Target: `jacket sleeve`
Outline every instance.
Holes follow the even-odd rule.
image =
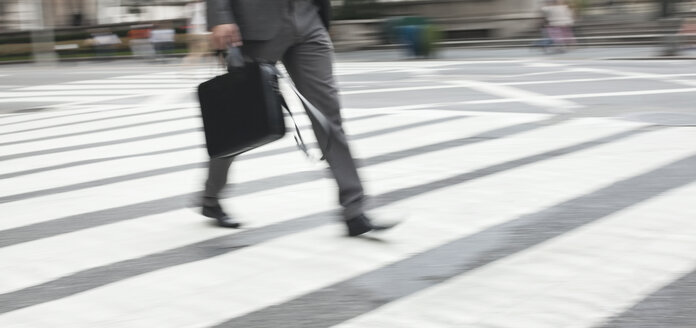
[[[208,30],[212,30],[213,27],[218,25],[225,24],[234,24],[235,21],[230,2],[230,0],[206,0],[207,14],[207,24]]]

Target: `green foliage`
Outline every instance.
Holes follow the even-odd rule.
[[[428,57],[432,57],[436,56],[437,48],[437,44],[443,39],[443,34],[441,30],[434,25],[430,24],[424,27],[424,43],[423,45],[424,55]]]
[[[576,11],[577,14],[582,14],[582,13],[589,5],[590,0],[572,0],[567,3]]]

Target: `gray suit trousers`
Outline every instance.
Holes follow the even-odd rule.
[[[340,203],[343,208],[343,215],[347,220],[362,213],[364,194],[361,182],[343,130],[338,91],[333,75],[333,47],[328,33],[321,21],[316,8],[312,0],[290,0],[291,5],[283,19],[284,27],[278,35],[267,41],[245,41],[242,50],[245,56],[277,62],[281,60],[298,90],[331,121],[334,132],[329,153],[325,155],[338,186]],[[220,193],[227,183],[228,172],[232,159],[211,159],[209,165],[209,174],[205,185],[204,205],[216,205]],[[317,139],[322,144],[326,144],[327,135],[313,122],[313,128]]]

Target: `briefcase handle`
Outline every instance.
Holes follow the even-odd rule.
[[[225,57],[225,61],[226,67],[228,71],[241,68],[245,66],[245,60],[240,48],[232,46],[228,46],[227,53]]]

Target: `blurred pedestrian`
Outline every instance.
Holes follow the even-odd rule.
[[[549,26],[545,11],[542,9],[546,6],[541,6],[541,19],[540,24],[538,28],[540,32],[541,38],[535,41],[530,45],[533,47],[537,47],[541,48],[546,53],[548,53],[549,49],[554,43],[549,34]]]
[[[209,52],[209,32],[207,31],[206,16],[206,3],[202,0],[196,0],[187,4],[186,9],[186,16],[189,20],[187,31],[187,36],[188,54],[184,59],[184,63],[192,63],[198,61]]]
[[[678,33],[678,37],[680,38],[681,48],[684,50],[690,50],[696,48],[696,17],[688,17],[683,19],[680,29]]]
[[[272,62],[281,61],[299,91],[330,120],[333,132],[330,149],[324,154],[338,187],[339,202],[343,208],[343,217],[350,236],[356,236],[372,230],[385,230],[394,225],[377,225],[365,216],[363,207],[364,199],[363,187],[342,126],[338,91],[333,75],[333,48],[328,31],[330,20],[330,0],[259,0],[247,1],[225,0],[207,0],[207,22],[212,31],[213,42],[218,50],[230,46],[240,47],[246,57]],[[220,226],[235,228],[240,227],[240,222],[226,214],[219,203],[219,194],[226,184],[231,158],[210,159],[208,176],[202,201],[202,215],[216,219]],[[316,137],[321,144],[326,144],[329,137],[317,126],[313,125]]]
[[[171,52],[174,48],[175,38],[175,31],[169,23],[160,23],[156,28],[151,31],[150,37],[150,41],[154,47],[155,51],[155,56],[158,58],[163,58],[166,54]]]
[[[405,25],[399,27],[401,34],[402,38],[402,42],[405,46],[407,51],[407,55],[414,57],[420,57],[423,52],[423,30],[422,26],[418,25]]]
[[[573,31],[574,19],[573,13],[569,6],[562,0],[551,0],[542,8],[547,24],[546,30],[554,45],[560,51],[565,51],[569,45],[575,45],[575,39]]]

